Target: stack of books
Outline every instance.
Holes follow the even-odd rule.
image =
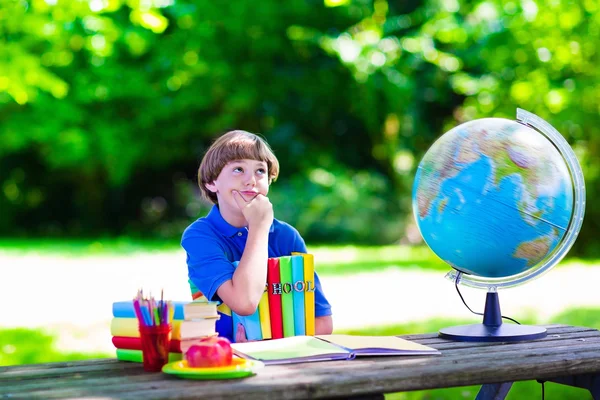
[[[190,347],[204,338],[217,335],[216,330],[216,321],[220,318],[217,309],[217,303],[205,301],[196,301],[188,303],[183,306],[183,315],[184,319],[181,323],[180,328],[180,350],[184,355]]]
[[[249,316],[241,316],[232,311],[234,333],[239,323],[245,327],[247,340],[255,340],[274,339],[304,335],[309,336],[315,336],[315,302],[314,259],[312,254],[293,253],[292,255],[268,259],[267,283],[262,298],[255,313]]]
[[[174,313],[172,325],[169,357],[169,361],[177,361],[182,359],[182,355],[196,338],[214,335],[216,322],[218,315],[216,308],[216,303],[173,301]],[[139,323],[134,310],[133,301],[114,302],[112,308],[113,316],[110,329],[113,344],[116,348],[117,359],[124,361],[142,362],[142,350],[139,329]],[[184,318],[187,313],[190,318]],[[185,309],[190,310],[186,313]]]

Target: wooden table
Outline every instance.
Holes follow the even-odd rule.
[[[202,381],[184,380],[163,373],[145,373],[140,364],[107,359],[6,367],[0,367],[0,399],[63,398],[77,397],[151,399],[167,398],[196,399],[285,399],[349,397],[379,398],[385,393],[473,385],[483,385],[477,397],[503,399],[512,382],[526,380],[547,380],[589,389],[595,399],[600,399],[600,332],[594,329],[559,325],[548,326],[548,337],[536,341],[517,343],[475,343],[453,342],[437,338],[437,334],[408,335],[402,337],[439,349],[443,354],[439,356],[358,358],[350,361],[332,361],[265,367],[255,376],[237,380],[215,381]]]

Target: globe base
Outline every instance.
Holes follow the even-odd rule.
[[[514,324],[503,324],[498,295],[497,291],[489,291],[486,296],[485,309],[483,315],[483,323],[450,327],[442,329],[438,332],[441,338],[459,341],[474,342],[514,342],[539,339],[547,336],[547,332],[545,328],[537,326]]]
[[[547,336],[547,330],[541,327],[524,325],[508,324],[503,324],[499,326],[490,326],[482,324],[473,324],[471,325],[466,325],[444,328],[439,331],[439,337],[445,339],[469,342],[514,342],[539,339],[543,338]]]

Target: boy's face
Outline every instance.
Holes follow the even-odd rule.
[[[233,197],[232,191],[238,191],[247,202],[253,199],[258,193],[267,196],[269,188],[268,166],[266,162],[249,159],[231,161],[224,166],[217,178],[211,183],[207,183],[206,186],[211,192],[215,193],[218,199],[219,208],[222,214],[228,214],[241,215],[241,211]]]

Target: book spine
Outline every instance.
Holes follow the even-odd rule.
[[[268,285],[265,285],[265,290],[261,298],[258,309],[261,329],[263,339],[271,339],[272,337],[271,328],[270,313],[268,295]]]
[[[279,258],[280,262],[281,294],[283,328],[283,336],[288,337],[295,336],[294,325],[294,316],[293,293],[292,271],[291,256],[283,256]]]
[[[243,324],[245,331],[247,340],[262,340],[262,335],[260,319],[259,315],[258,306],[252,315],[246,316],[241,316],[236,313],[232,311],[233,331],[233,337],[235,341],[238,324]],[[232,263],[236,269],[240,261],[236,261]]]
[[[112,311],[113,317],[120,318],[136,318],[136,316],[133,305],[133,301],[121,301],[117,302],[114,302],[112,306]],[[190,302],[178,301],[173,301],[172,303],[174,307],[174,320],[184,320],[183,310],[183,306]]]
[[[121,349],[138,350],[142,350],[141,343],[141,338],[113,336],[112,338],[112,342],[116,349]],[[170,340],[169,351],[175,353],[181,352],[181,345],[179,340]]]
[[[112,318],[111,323],[110,332],[111,336],[132,337],[139,338],[139,324],[137,318]],[[180,329],[182,321],[178,320],[172,323],[171,339],[180,340]]]
[[[304,268],[303,257],[299,255],[291,255],[292,273],[292,281],[294,316],[294,331],[295,335],[306,335],[305,324],[305,305],[304,292],[306,288],[304,280]]]
[[[120,349],[116,349],[116,356],[119,361],[139,362],[139,363],[143,362],[143,354],[141,350]],[[168,361],[171,362],[178,361],[182,359],[182,353],[169,353],[168,357]]]
[[[315,336],[315,300],[314,261],[314,257],[312,254],[298,253],[291,253],[302,255],[304,267],[304,275],[305,289],[304,293],[305,309],[305,335]]]
[[[273,339],[283,338],[282,312],[281,293],[281,284],[279,259],[275,258],[269,258],[268,261],[267,282],[268,290],[267,292],[269,304],[269,309],[271,325],[271,335]]]
[[[242,324],[244,327],[246,335],[246,339],[254,341],[257,340],[262,340],[262,336],[261,325],[259,316],[258,307],[254,313],[248,316],[241,316],[232,311],[233,328],[234,326],[233,336],[235,341],[238,324]]]

